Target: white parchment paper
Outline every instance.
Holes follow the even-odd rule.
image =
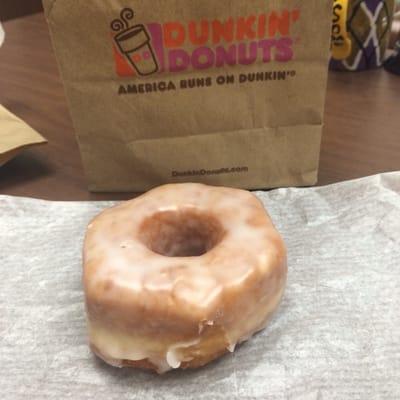
[[[400,171],[321,188],[301,189],[283,189],[258,194],[265,204],[287,243],[289,268],[288,286],[283,303],[267,329],[229,355],[203,369],[186,372],[175,371],[162,377],[137,370],[111,368],[95,358],[86,345],[85,322],[81,281],[81,248],[86,225],[93,216],[112,203],[106,202],[63,203],[0,196],[0,399],[94,399],[98,400],[161,399],[254,399],[339,400],[400,399]]]

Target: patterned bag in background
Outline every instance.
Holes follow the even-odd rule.
[[[383,63],[385,59],[385,54],[390,35],[390,29],[393,17],[394,7],[394,0],[335,0],[334,3],[332,37],[332,57],[330,69],[356,71],[380,67]]]

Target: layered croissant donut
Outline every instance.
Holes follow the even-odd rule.
[[[285,286],[287,270],[285,246],[262,204],[253,194],[242,190],[194,184],[178,184],[159,187],[137,198],[104,211],[89,224],[84,246],[84,270],[83,277],[90,344],[93,351],[106,362],[119,367],[128,366],[153,369],[160,373],[177,368],[193,368],[201,366],[234,349],[236,344],[248,339],[256,332],[264,328],[269,318],[280,302]]]

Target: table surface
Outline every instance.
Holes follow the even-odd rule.
[[[42,13],[4,23],[6,41],[0,52],[0,103],[23,119],[48,139],[48,145],[31,148],[0,168],[0,193],[5,194],[57,200],[123,199],[132,197],[132,193],[93,194],[88,192],[77,144],[74,136],[72,124],[52,48],[46,23]],[[329,78],[326,105],[325,125],[321,152],[319,186],[387,171],[400,170],[400,77],[392,75],[381,69],[359,73],[347,73],[331,72]]]

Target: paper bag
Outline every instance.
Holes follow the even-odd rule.
[[[1,166],[13,158],[21,151],[26,148],[34,145],[46,143],[46,140],[39,133],[34,130],[23,121],[11,113],[2,106],[0,104],[0,166]]]
[[[318,166],[328,61],[332,11],[332,1],[328,0],[234,0],[154,0],[150,2],[142,0],[43,0],[77,135],[90,188],[94,191],[142,191],[163,183],[189,181],[251,189],[295,185],[310,185],[316,183]]]

